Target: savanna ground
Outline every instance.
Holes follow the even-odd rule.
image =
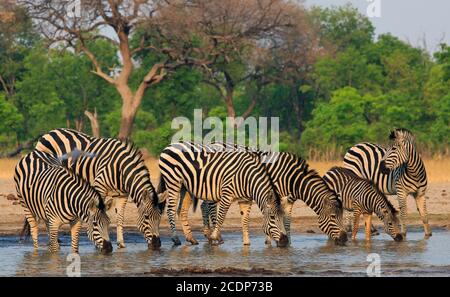
[[[429,159],[425,161],[429,184],[426,196],[430,222],[433,227],[439,227],[450,229],[450,158],[442,158],[438,159]],[[17,234],[22,227],[23,219],[23,211],[21,205],[15,205],[4,196],[0,196],[0,234]],[[295,232],[313,232],[320,233],[314,212],[302,202],[298,201],[294,206],[292,227]],[[13,177],[17,159],[0,159],[0,194],[6,195],[15,192]],[[224,226],[224,230],[238,230],[240,226],[240,216],[238,204],[234,203],[230,208]],[[408,197],[408,226],[421,226],[421,221],[413,197]],[[137,212],[134,203],[128,203],[126,210],[126,228],[130,231],[137,231],[135,227]],[[331,166],[342,165],[342,161],[334,161],[332,162],[310,162],[310,167],[316,169],[322,176]],[[156,158],[149,158],[146,162],[151,174],[153,184],[156,186],[159,179],[159,170]],[[190,211],[190,221],[194,231],[201,232],[201,213],[199,208],[195,213]],[[260,228],[261,214],[258,207],[254,204],[251,215],[251,228]],[[161,223],[161,233],[167,235],[169,229],[166,215],[163,215]],[[391,201],[398,208],[396,196],[390,196]],[[115,212],[110,211],[113,226],[115,222]],[[381,224],[376,217],[375,224]],[[113,227],[110,232],[116,232]],[[180,222],[176,227],[181,228]]]

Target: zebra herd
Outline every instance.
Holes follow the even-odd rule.
[[[108,230],[110,222],[107,212],[113,205],[117,214],[117,244],[119,248],[125,247],[123,234],[124,212],[128,198],[137,205],[138,213],[137,227],[150,247],[156,248],[161,246],[159,226],[163,211],[167,207],[172,242],[176,245],[181,245],[175,225],[177,208],[185,239],[192,244],[198,244],[192,233],[187,216],[191,203],[197,205],[199,199],[203,201],[201,206],[204,234],[212,244],[222,243],[221,229],[230,206],[235,199],[240,205],[242,219],[243,245],[250,245],[249,228],[249,216],[252,203],[256,202],[263,215],[263,230],[266,235],[266,244],[274,240],[279,247],[289,246],[291,217],[295,200],[303,200],[317,215],[320,229],[338,244],[342,245],[348,240],[343,221],[343,210],[353,211],[353,240],[358,229],[360,215],[364,215],[366,226],[366,239],[370,240],[371,219],[374,212],[384,224],[386,232],[397,242],[406,237],[406,198],[410,193],[414,197],[424,225],[425,236],[431,236],[426,210],[425,195],[427,182],[425,168],[416,148],[414,136],[407,129],[395,129],[390,136],[391,145],[387,148],[368,143],[362,143],[350,148],[344,158],[344,167],[333,167],[322,177],[314,170],[310,169],[305,160],[291,153],[266,152],[243,146],[227,143],[214,143],[206,145],[189,142],[172,143],[162,151],[159,158],[161,176],[157,190],[151,183],[149,170],[145,165],[141,152],[130,142],[106,138],[95,138],[75,130],[60,128],[41,136],[34,151],[23,157],[16,166],[14,179],[18,198],[25,211],[24,231],[29,230],[33,240],[34,248],[38,247],[38,220],[44,221],[48,230],[50,252],[58,250],[58,228],[63,224],[70,223],[73,252],[78,252],[78,239],[82,222],[86,222],[89,239],[105,254],[112,251]],[[397,211],[385,196],[394,194],[398,195],[401,221],[397,217]]]

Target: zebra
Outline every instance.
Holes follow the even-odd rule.
[[[150,174],[145,164],[141,153],[130,141],[123,142],[119,140],[110,138],[95,138],[81,132],[70,129],[60,128],[51,131],[41,137],[36,145],[36,150],[46,152],[60,159],[61,163],[75,172],[90,183],[100,194],[103,198],[110,196],[114,198],[117,215],[117,244],[119,248],[125,248],[123,233],[124,214],[128,196],[138,206],[138,229],[144,236],[149,245],[155,248],[161,245],[159,234],[159,224],[164,206],[164,202],[159,200],[150,178]],[[73,153],[76,149],[85,153]],[[92,154],[98,157],[91,158]]]
[[[50,155],[37,151],[33,151],[22,158],[15,167],[14,180],[18,198],[25,212],[26,219],[24,229],[29,227],[35,249],[38,249],[38,219],[45,221],[49,237],[49,252],[55,252],[59,249],[58,236],[59,226],[69,223],[71,227],[71,248],[73,253],[78,253],[78,242],[80,229],[83,221],[88,223],[88,236],[103,253],[112,253],[112,247],[109,237],[108,229],[110,222],[106,212],[112,205],[111,198],[105,202],[95,190],[88,183],[68,169],[63,167],[59,161]]]
[[[380,220],[383,221],[386,233],[390,235],[395,241],[402,241],[403,237],[400,232],[399,221],[397,217],[397,211],[382,192],[371,182],[358,176],[351,170],[341,167],[336,166],[326,172],[323,178],[328,187],[335,192],[341,199],[345,210],[353,211],[353,224],[352,240],[355,240],[357,234],[359,223],[360,214],[364,216],[366,224],[366,240],[371,241],[371,222],[372,214],[375,213]]]
[[[290,224],[293,205],[296,200],[302,200],[318,214],[319,228],[338,244],[343,245],[347,240],[347,235],[342,225],[342,205],[336,194],[327,187],[322,178],[315,170],[311,170],[305,160],[293,154],[285,152],[269,152],[259,151],[256,149],[229,143],[216,142],[208,145],[204,145],[204,147],[214,150],[238,151],[249,150],[260,155],[266,166],[267,172],[273,181],[277,191],[285,202],[283,204],[285,216],[283,219],[285,229],[290,241]],[[243,241],[244,245],[250,245],[249,234],[249,216],[251,208],[251,201],[245,201],[239,200],[243,232]],[[208,236],[210,223],[214,226],[215,221],[216,205],[208,201],[204,201],[201,207],[204,226],[204,234]],[[181,216],[181,220],[186,224],[187,217]],[[266,243],[270,243],[270,238],[266,237]]]
[[[357,144],[348,150],[344,157],[344,167],[349,169],[359,176],[371,180],[385,195],[397,195],[399,201],[401,224],[401,231],[404,237],[406,237],[407,200],[407,195],[412,194],[414,198],[423,223],[425,236],[427,238],[433,234],[428,222],[425,193],[427,188],[427,177],[424,164],[416,148],[415,136],[408,129],[400,128],[392,131],[389,137],[391,144],[386,148],[368,142]]]
[[[271,181],[260,161],[258,155],[251,152],[232,153],[228,152],[212,152],[201,148],[190,142],[172,143],[160,153],[159,164],[161,176],[158,194],[167,191],[167,212],[172,234],[172,239],[175,245],[181,244],[176,232],[175,219],[175,207],[181,191],[185,190],[197,198],[210,201],[219,201],[219,207],[216,224],[210,238],[211,244],[220,241],[220,230],[231,202],[236,198],[244,199],[248,201],[255,200],[263,214],[263,229],[266,234],[270,234],[280,247],[286,246],[288,241],[282,221],[283,215],[280,198],[274,189]],[[193,237],[188,224],[183,224],[183,230],[187,240],[193,244],[199,243]]]

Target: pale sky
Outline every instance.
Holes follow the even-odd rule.
[[[415,46],[424,47],[424,39],[426,43],[426,49],[430,52],[435,52],[438,48],[438,44],[442,42],[450,44],[450,0],[304,0],[304,4],[307,8],[313,5],[324,6],[330,6],[334,5],[338,6],[350,3],[366,16],[369,4],[374,1],[380,3],[380,17],[371,17],[370,19],[374,25],[376,34],[380,34],[389,32],[403,40]]]

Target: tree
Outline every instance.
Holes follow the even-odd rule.
[[[345,4],[347,5],[337,7],[333,6],[329,8],[324,8],[316,6],[312,7],[310,14],[311,19],[313,23],[318,29],[321,41],[321,44],[327,48],[334,48],[335,51],[341,51],[349,47],[353,47],[360,50],[373,41],[374,33],[374,27],[368,17],[362,14],[354,7],[350,4]]]
[[[242,119],[248,117],[255,108],[261,87],[268,83],[264,75],[263,66],[270,53],[270,49],[276,45],[272,42],[281,30],[294,25],[298,15],[291,12],[301,10],[299,6],[280,0],[232,0],[228,1],[214,0],[188,0],[189,5],[179,6],[175,13],[172,9],[167,16],[166,24],[170,23],[169,28],[180,28],[174,31],[186,35],[180,39],[194,36],[197,43],[195,54],[199,56],[200,63],[195,63],[203,70],[205,77],[204,82],[215,89],[226,105],[228,116],[234,118],[238,116],[236,109],[236,97],[238,92],[246,92],[251,89],[250,101],[240,115]],[[186,32],[181,28],[193,28]],[[233,124],[238,125],[243,122],[236,122]]]
[[[6,100],[4,94],[0,93],[0,146],[1,150],[10,149],[16,145],[18,141],[18,134],[22,126],[23,121],[23,117],[14,105]]]
[[[24,72],[23,61],[25,57],[38,39],[38,37],[32,26],[31,20],[24,9],[16,6],[12,3],[3,0],[0,4],[0,67],[0,91],[4,91],[8,100],[15,95],[16,82],[20,79]]]
[[[83,52],[92,62],[94,73],[115,87],[122,100],[120,129],[118,137],[124,139],[130,136],[135,116],[145,93],[148,88],[159,83],[166,77],[168,70],[185,63],[186,48],[176,48],[163,33],[158,21],[159,11],[172,4],[168,1],[151,0],[147,1],[139,0],[130,1],[110,0],[87,0],[83,1],[73,0],[66,1],[52,0],[19,0],[20,4],[28,10],[37,23],[40,32],[52,43],[62,43],[66,46],[74,48],[78,52]],[[160,60],[152,65],[141,78],[137,87],[132,88],[129,82],[135,67],[133,60],[136,55],[145,49],[151,49],[160,54]],[[120,57],[118,65],[109,65],[102,62],[100,56],[96,55],[90,46],[90,42],[100,39],[107,41],[116,49]],[[130,39],[143,23],[148,27],[148,31],[155,34],[155,40],[151,39],[149,35],[144,35],[141,41],[135,45],[130,44]]]

